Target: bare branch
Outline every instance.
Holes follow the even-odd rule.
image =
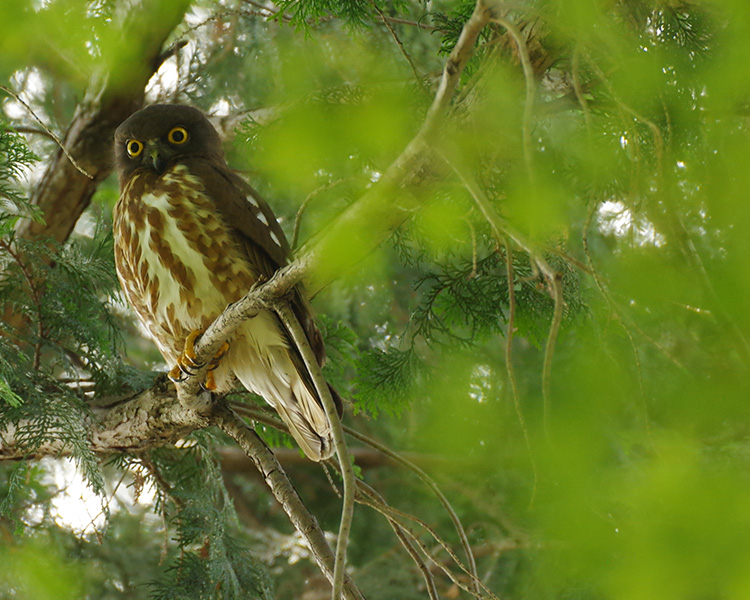
[[[433,479],[413,462],[401,454],[394,451],[377,441],[343,424],[343,429],[345,433],[373,448],[396,463],[416,474],[433,492],[449,514],[467,556],[468,566],[471,576],[475,581],[479,581],[473,552],[462,524],[459,518],[448,500]],[[260,409],[234,403],[233,405],[235,409],[253,419],[282,431],[288,431],[285,425],[279,420]]]
[[[495,15],[491,1],[477,0],[475,9],[470,18],[464,26],[458,40],[449,57],[444,67],[441,80],[435,97],[417,137],[430,137],[445,114],[447,106],[452,97],[464,68],[473,53],[475,44],[482,30],[491,20]]]
[[[400,454],[396,453],[377,441],[361,433],[344,426],[346,433],[357,439],[378,450],[399,464],[416,474],[433,492],[437,497],[448,513],[453,523],[467,557],[470,572],[474,580],[478,580],[475,560],[472,549],[465,531],[461,522],[453,507],[432,478],[415,464]]]
[[[438,600],[439,598],[432,573],[427,565],[424,561],[412,540],[412,535],[394,518],[387,511],[381,510],[380,506],[388,506],[383,497],[371,487],[367,485],[362,481],[358,481],[360,494],[364,494],[374,501],[363,501],[361,496],[359,502],[371,507],[385,516],[392,528],[395,534],[404,548],[418,567],[423,576],[428,593],[431,600]]]
[[[374,0],[370,0],[370,4],[375,10],[385,26],[386,27],[396,43],[401,53],[409,64],[416,81],[421,82],[422,80],[414,63],[411,57],[406,50],[405,46],[392,26],[389,20]]]
[[[482,598],[481,590],[472,591],[454,575],[452,571],[436,559],[432,554],[413,532],[399,522],[399,518],[410,520],[424,528],[447,554],[459,569],[469,576],[473,584],[482,588],[490,599],[498,600],[496,595],[480,580],[472,575],[461,562],[449,546],[437,533],[432,527],[422,520],[408,513],[396,509],[385,503],[375,491],[363,481],[358,480],[359,501],[379,511],[391,521],[398,523],[405,534],[422,550],[426,557],[442,571],[460,588],[478,598]]]
[[[632,333],[620,313],[593,261],[589,246],[589,232],[593,218],[599,205],[594,201],[587,215],[582,232],[582,246],[597,288],[609,307],[612,315],[622,328],[628,338],[634,357],[641,401],[644,424],[650,444],[654,447],[648,408],[643,382],[643,375],[637,347]],[[669,352],[654,341],[650,337],[646,336],[661,351],[681,369],[686,370]]]
[[[236,414],[224,403],[220,403],[213,409],[212,422],[233,438],[246,454],[252,458],[267,484],[297,530],[305,539],[320,569],[333,585],[336,559],[328,543],[314,516],[310,513],[291,484],[281,465],[273,454],[253,430],[249,429]],[[363,600],[363,596],[354,583],[349,577],[345,577],[342,586],[343,597],[349,600]]]
[[[551,441],[550,429],[551,409],[551,374],[554,351],[563,315],[563,295],[562,278],[559,273],[555,273],[554,277],[550,283],[552,290],[554,301],[554,308],[553,315],[545,348],[544,360],[542,377],[543,399],[543,421],[545,433],[548,441]]]
[[[318,187],[307,195],[299,208],[295,217],[292,240],[290,245],[292,249],[296,249],[299,239],[299,234],[302,222],[302,218],[310,202],[320,194],[346,181],[346,178],[341,178],[327,183]]]
[[[525,39],[511,22],[501,17],[494,17],[492,20],[504,27],[514,40],[521,61],[524,74],[526,94],[524,110],[523,127],[523,141],[524,157],[530,180],[534,183],[535,177],[533,162],[532,141],[531,134],[534,103],[536,92],[536,83],[534,75],[534,71]]]
[[[512,358],[512,351],[515,326],[515,311],[516,307],[515,292],[515,279],[511,244],[506,237],[505,244],[506,263],[509,303],[509,310],[507,323],[505,356],[506,368],[512,397],[519,424],[522,430],[525,442],[531,463],[534,481],[531,497],[528,506],[533,506],[537,489],[538,479],[537,469],[531,445],[528,429],[520,402],[520,398]]]
[[[572,79],[575,95],[580,105],[583,112],[586,125],[587,133],[590,137],[592,128],[591,119],[591,112],[588,101],[584,95],[580,80],[580,46],[577,46],[574,52],[572,64]]]
[[[332,430],[333,438],[343,481],[343,491],[342,512],[336,549],[334,575],[332,589],[332,600],[338,600],[341,596],[345,574],[346,560],[346,553],[353,514],[355,480],[353,468],[336,407],[327,384],[305,332],[289,305],[282,300],[274,308],[291,334],[296,347],[300,352],[324,408]]]
[[[4,85],[0,84],[0,88],[22,105],[39,124],[47,136],[53,139],[74,167],[82,174],[90,179],[94,179],[94,176],[84,169],[73,157],[60,139],[41,119],[30,106],[16,92]]]
[[[431,31],[435,31],[439,28],[429,25],[423,23],[385,15],[385,18],[388,22],[406,25],[423,29]]]

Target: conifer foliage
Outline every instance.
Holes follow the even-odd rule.
[[[743,598],[750,574],[747,404],[750,360],[747,176],[750,30],[744,2],[498,0],[234,0],[137,3],[118,0],[25,0],[0,3],[0,94],[0,541],[0,598],[170,599],[330,598],[332,586],[346,599],[430,598]],[[353,462],[354,480],[344,459],[316,466],[303,458],[272,409],[246,392],[208,400],[189,381],[177,389],[165,379],[166,366],[122,299],[113,264],[111,213],[118,189],[103,152],[122,118],[146,102],[181,102],[203,108],[221,133],[230,163],[269,199],[295,249],[291,267],[248,293],[249,302],[271,302],[302,279],[312,295],[329,357],[322,373],[347,401],[342,433]]]

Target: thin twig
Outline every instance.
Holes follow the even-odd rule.
[[[469,20],[465,23],[458,40],[445,64],[436,95],[428,111],[424,122],[417,137],[428,138],[436,128],[439,122],[443,117],[466,64],[473,54],[474,48],[481,32],[494,16],[494,11],[493,7],[486,5],[484,0],[477,0],[475,8]]]
[[[301,204],[296,214],[295,219],[291,244],[290,243],[292,249],[296,249],[299,238],[299,234],[303,215],[311,201],[320,194],[331,189],[348,180],[348,178],[343,178],[330,182],[318,187],[307,195]]]
[[[396,462],[414,473],[432,490],[447,512],[453,523],[467,558],[469,569],[474,580],[478,580],[475,558],[463,525],[454,509],[435,481],[415,464],[377,441],[344,425],[344,429],[347,434],[381,452]]]
[[[389,523],[399,541],[422,573],[431,600],[438,600],[438,596],[433,577],[431,572],[412,542],[409,534],[401,523],[385,512],[380,510],[378,507],[362,501],[361,494],[363,493],[370,496],[383,505],[387,506],[385,499],[376,490],[365,484],[362,480],[356,479],[357,490],[360,494],[359,498],[355,495],[356,502],[370,506],[383,515]],[[339,497],[342,497],[325,464],[322,464],[325,473],[329,483]]]
[[[494,209],[490,201],[471,173],[448,158],[445,154],[441,154],[442,158],[456,173],[473,198],[485,219],[490,225],[499,243],[503,243],[504,238],[509,238],[515,244],[530,255],[532,269],[536,273],[538,269],[546,279],[550,286],[557,275],[555,271],[541,254],[540,248],[498,214]]]
[[[573,57],[572,66],[572,79],[574,91],[577,99],[582,109],[587,130],[588,135],[591,136],[591,117],[588,102],[584,95],[580,80],[580,47],[576,46]]]
[[[533,156],[531,132],[532,128],[534,102],[536,93],[536,83],[533,68],[525,39],[512,23],[506,19],[496,16],[492,20],[502,26],[514,39],[523,69],[524,75],[526,94],[524,109],[523,126],[522,124],[524,159],[531,183],[535,182],[535,173],[533,163]]]
[[[330,424],[343,481],[343,490],[342,511],[337,542],[332,590],[332,600],[340,600],[345,575],[346,563],[346,552],[353,514],[355,482],[353,467],[337,410],[326,381],[307,337],[299,321],[288,303],[282,301],[275,305],[275,310],[291,335],[296,347],[299,351],[315,386],[318,396],[322,403]]]
[[[385,15],[385,19],[390,22],[395,23],[411,26],[427,30],[434,31],[438,29],[436,26],[427,25],[417,21],[412,21],[405,19]]]
[[[257,2],[253,0],[241,0],[244,2],[262,10],[267,12],[266,18],[270,19],[278,17],[280,13],[278,9],[276,10],[260,2]],[[289,23],[292,21],[292,17],[285,13],[281,13],[281,17],[284,22]],[[311,22],[307,23],[311,25],[315,23]]]
[[[488,595],[488,597],[497,600],[497,596],[480,580],[474,577],[461,562],[445,541],[436,533],[434,529],[422,520],[408,513],[396,509],[385,503],[375,499],[377,493],[363,481],[358,480],[358,490],[371,498],[367,500],[359,496],[358,501],[372,507],[388,518],[397,522],[407,534],[419,547],[428,559],[447,575],[451,581],[462,589],[478,598],[482,598],[481,591],[477,587],[481,587]],[[466,586],[444,565],[438,561],[414,533],[398,521],[399,518],[410,520],[424,528],[433,538],[448,554],[451,559],[465,574],[469,576],[476,589],[472,590]]]
[[[590,250],[588,237],[593,217],[598,207],[598,203],[594,202],[585,220],[582,233],[582,246],[597,288],[609,307],[612,314],[627,336],[632,350],[635,362],[645,428],[651,447],[655,448],[652,434],[647,400],[644,387],[642,369],[637,347],[630,328],[627,326],[594,264]]]
[[[657,168],[657,176],[658,180],[662,181],[663,167],[664,143],[663,136],[659,127],[655,123],[638,112],[620,99],[606,75],[596,63],[588,56],[586,56],[591,67],[595,72],[610,94],[613,99],[620,109],[629,114],[638,121],[647,125],[651,131],[654,140],[654,144],[656,152]]]
[[[377,12],[383,23],[390,33],[399,48],[400,51],[409,64],[415,78],[418,82],[422,82],[422,78],[419,74],[415,64],[405,48],[403,43],[389,21],[384,13],[374,0],[370,0],[370,3],[375,10]]]
[[[382,511],[372,503],[363,502],[360,496],[359,502],[368,505],[385,516],[395,533],[400,542],[422,573],[429,596],[431,600],[439,600],[439,596],[435,584],[434,578],[429,568],[420,555],[411,538],[410,532],[397,520]],[[375,490],[371,487],[358,480],[360,492],[370,496],[374,501],[379,503],[384,506],[388,506],[384,498]]]
[[[21,126],[14,126],[13,129],[18,133],[34,135],[40,135],[49,139],[55,141],[55,137],[47,131],[43,129],[38,129],[33,127]]]
[[[479,580],[476,569],[476,562],[467,535],[459,518],[452,506],[433,479],[414,463],[377,441],[343,424],[343,429],[345,433],[380,452],[398,464],[413,472],[431,489],[443,506],[453,522],[463,548],[467,556],[468,566],[473,579]],[[239,403],[232,403],[233,407],[239,412],[246,415],[250,418],[285,432],[289,432],[287,426],[281,421],[259,408],[255,408]]]
[[[505,246],[507,279],[508,283],[509,309],[506,334],[505,362],[514,406],[523,434],[530,460],[534,479],[531,497],[529,501],[529,507],[533,506],[536,494],[538,482],[538,473],[527,426],[521,405],[515,372],[512,359],[513,338],[515,325],[515,313],[516,305],[514,285],[515,281],[512,251],[510,243],[506,237]]]
[[[554,301],[554,311],[546,346],[545,351],[543,371],[543,391],[544,425],[545,433],[549,441],[548,421],[551,402],[550,395],[550,386],[551,364],[562,318],[563,310],[562,280],[560,274],[552,268],[535,245],[496,213],[484,192],[469,172],[443,156],[444,160],[452,167],[474,199],[480,210],[493,229],[499,243],[508,238],[529,254],[533,269],[536,265],[543,275],[547,283]]]
[[[551,380],[552,362],[556,343],[558,336],[563,315],[563,295],[562,278],[560,274],[556,273],[554,278],[550,281],[554,303],[554,310],[546,345],[545,348],[542,379],[543,397],[543,420],[545,435],[548,441],[551,442],[550,426],[551,412]]]
[[[60,139],[37,115],[27,102],[25,102],[16,92],[4,85],[0,84],[0,89],[4,91],[22,105],[40,125],[49,137],[51,137],[58,145],[65,155],[79,172],[88,178],[93,180],[94,176],[81,167],[69,152]]]
[[[304,504],[292,485],[278,460],[252,429],[248,428],[237,414],[226,403],[220,402],[213,407],[212,422],[232,438],[255,463],[269,487],[297,530],[305,539],[315,559],[325,576],[334,584],[336,559],[322,531],[314,517]],[[336,600],[342,597],[353,600],[363,600],[363,596],[351,579],[345,577]]]
[[[475,229],[471,221],[467,215],[464,219],[469,229],[472,245],[472,270],[467,277],[467,281],[477,276],[478,259],[477,258],[478,251],[477,248],[477,242]]]

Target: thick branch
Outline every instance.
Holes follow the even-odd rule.
[[[114,452],[139,452],[177,441],[196,429],[206,427],[209,423],[208,418],[184,410],[178,401],[174,387],[165,377],[161,377],[152,387],[138,394],[121,399],[101,400],[92,409],[90,425],[90,446],[93,452],[108,454]],[[59,441],[48,442],[37,448],[30,455],[18,438],[22,437],[23,423],[17,428],[10,428],[0,432],[0,460],[5,460],[64,455],[70,451]]]
[[[186,2],[160,0],[147,12],[132,21],[123,31],[123,38],[128,47],[138,49],[138,53],[127,62],[117,65],[118,70],[109,74],[105,83],[95,76],[89,90],[79,106],[62,141],[65,148],[92,178],[80,173],[60,148],[48,165],[43,177],[34,190],[31,199],[33,203],[41,208],[45,221],[41,223],[29,220],[19,221],[19,233],[25,237],[49,236],[61,242],[67,239],[81,214],[88,206],[97,186],[110,174],[112,167],[112,141],[115,128],[126,118],[143,104],[145,84],[158,67],[162,58],[162,48],[170,33],[182,19]]]

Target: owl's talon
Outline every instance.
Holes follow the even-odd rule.
[[[204,332],[204,330],[194,330],[187,336],[182,354],[178,357],[176,365],[170,371],[168,375],[171,380],[176,383],[180,383],[189,377],[195,376],[197,371],[203,368],[207,364],[197,362],[194,345],[196,341]],[[206,381],[200,386],[205,390],[214,392],[217,388],[213,371],[217,369],[221,360],[229,349],[229,345],[226,341],[208,364],[208,370],[206,374]]]
[[[199,370],[203,365],[189,365],[178,362],[177,366],[182,373],[187,377],[191,377],[196,375],[195,371]]]
[[[210,373],[218,368],[223,357],[228,351],[230,347],[229,342],[224,342],[220,348],[209,363],[208,372]]]
[[[177,362],[186,362],[189,367],[198,369],[205,365],[196,362],[195,345],[196,342],[205,331],[202,329],[198,329],[192,331],[186,338],[182,355],[181,355]]]
[[[209,368],[210,370],[206,373],[206,377],[205,382],[200,386],[205,390],[211,392],[215,391],[217,387],[216,384],[213,369]]]
[[[186,379],[187,377],[182,369],[178,363],[168,373],[168,378],[174,383],[180,383]]]

